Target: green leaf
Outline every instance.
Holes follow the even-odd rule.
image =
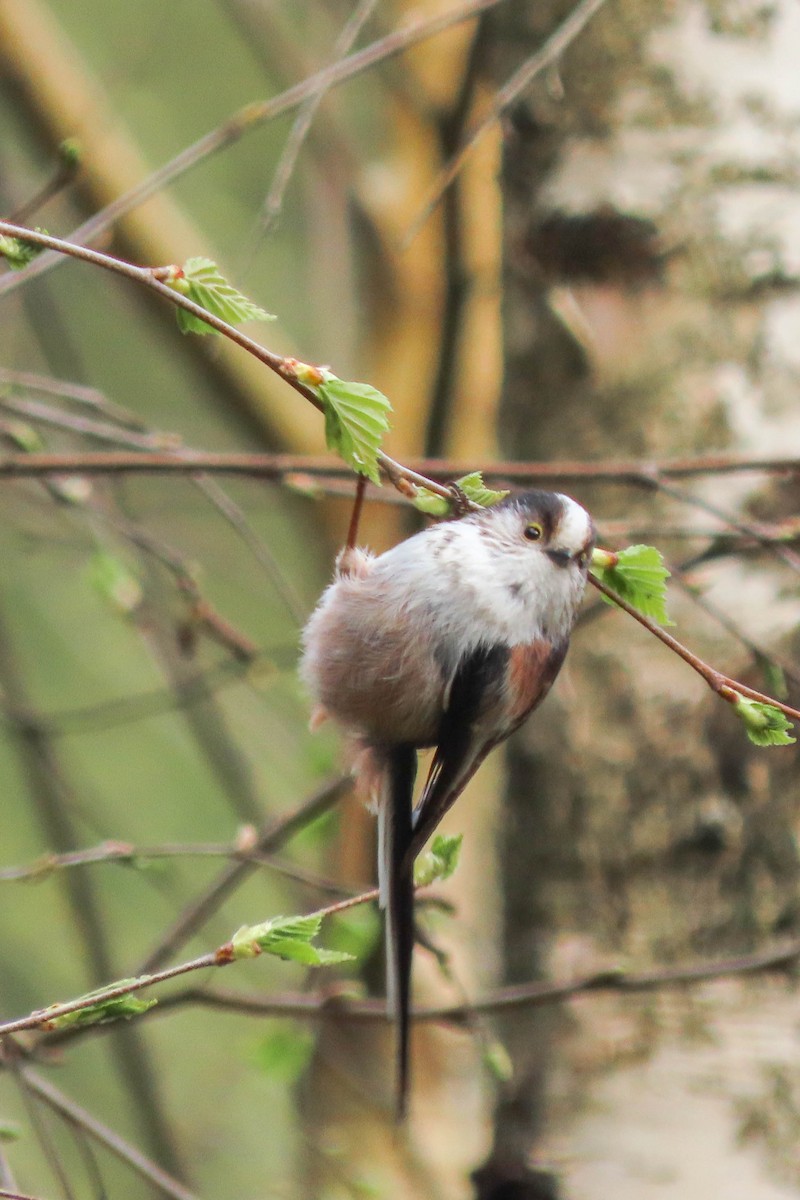
[[[796,739],[789,734],[794,728],[783,713],[773,706],[747,698],[739,693],[735,693],[735,698],[732,702],[736,713],[744,723],[749,740],[759,746],[786,745],[795,743]]]
[[[44,251],[45,247],[34,244],[24,239],[0,234],[0,257],[4,257],[13,270],[21,270]],[[37,227],[35,232],[46,233],[46,230]]]
[[[92,585],[111,606],[124,615],[130,615],[140,604],[143,597],[142,589],[138,581],[120,559],[105,551],[97,551],[93,557],[90,566],[90,577]]]
[[[169,285],[214,315],[232,325],[252,320],[267,321],[275,320],[274,316],[247,298],[225,279],[214,262],[206,257],[192,257],[184,263],[182,269],[166,280]],[[183,333],[213,334],[219,332],[202,319],[178,307],[176,314],[179,327]]]
[[[437,835],[433,840],[430,850],[419,857],[415,865],[414,880],[417,886],[427,886],[435,881],[448,879],[455,871],[458,864],[463,837],[463,833],[455,835]]]
[[[392,410],[387,398],[371,385],[344,381],[332,375],[315,389],[324,405],[326,441],[329,449],[337,453],[357,472],[368,477],[373,483],[380,484],[377,459],[383,436],[390,428],[387,414]]]
[[[63,163],[72,170],[76,169],[81,163],[83,155],[82,143],[76,137],[69,137],[61,142],[58,147],[58,153]]]
[[[672,625],[666,610],[666,581],[670,573],[664,565],[661,554],[655,547],[644,545],[634,545],[621,550],[615,556],[604,550],[595,549],[591,565],[593,574],[632,606],[644,615],[663,625]],[[609,604],[614,602],[604,597]]]
[[[484,1065],[497,1083],[507,1083],[513,1078],[514,1072],[513,1063],[509,1053],[503,1043],[497,1040],[492,1040],[484,1047],[483,1058]]]
[[[0,1123],[0,1142],[10,1142],[18,1140],[21,1136],[21,1128],[15,1123],[2,1120]]]
[[[36,429],[25,422],[18,420],[12,420],[6,424],[4,431],[8,438],[21,450],[27,453],[40,452],[44,447],[44,441]]]
[[[316,1040],[312,1031],[292,1021],[274,1022],[274,1028],[260,1042],[256,1051],[256,1063],[263,1072],[274,1077],[284,1084],[293,1084],[299,1077],[311,1058]]]
[[[364,961],[379,942],[382,932],[382,922],[376,908],[372,906],[362,905],[337,915],[330,925],[328,940],[332,949],[344,951],[352,955],[354,959]]]
[[[94,1003],[82,1009],[54,1017],[46,1022],[43,1027],[49,1030],[89,1026],[137,1016],[156,1005],[157,999],[146,1000],[131,994],[126,994],[105,998],[108,992],[126,984],[138,982],[134,979],[119,980],[111,985],[86,994],[78,999],[84,1000],[95,999]]]
[[[497,503],[508,495],[508,491],[496,491],[486,487],[480,471],[475,471],[453,481],[468,499],[484,507],[488,507]],[[444,517],[452,510],[453,502],[442,497],[424,487],[419,487],[413,503],[418,510],[433,516]]]
[[[765,691],[782,700],[786,699],[789,693],[784,671],[780,665],[759,652],[755,657],[765,679]]]
[[[331,965],[353,960],[352,954],[317,947],[311,944],[320,931],[322,914],[314,913],[304,916],[278,917],[258,925],[240,927],[231,940],[234,959],[254,957],[262,953],[267,953],[289,961],[295,961],[310,966]]]

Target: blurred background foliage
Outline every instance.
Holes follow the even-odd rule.
[[[787,455],[797,446],[797,15],[791,3],[608,1],[564,54],[481,139],[437,210],[416,229],[437,173],[503,84],[576,7],[563,1],[502,0],[496,10],[359,75],[324,98],[268,231],[264,208],[295,115],[253,126],[104,230],[94,244],[151,266],[205,253],[279,322],[254,332],[269,347],[379,386],[395,406],[390,454],[451,454],[479,466],[501,457],[579,459],[733,451]],[[387,1119],[390,1077],[384,1029],[329,1021],[321,1030],[189,1005],[62,1046],[22,1041],[39,1063],[7,1062],[0,1078],[0,1123],[15,1122],[21,1137],[0,1147],[1,1184],[45,1196],[162,1194],[36,1102],[18,1072],[35,1069],[202,1196],[440,1197],[687,1197],[715,1192],[776,1200],[797,1193],[795,994],[772,981],[690,997],[588,998],[464,1031],[420,1029],[412,1131],[398,1139]],[[101,842],[232,844],[242,826],[267,824],[336,778],[341,762],[333,736],[306,732],[307,707],[293,677],[299,627],[327,577],[350,503],[250,479],[75,476],[4,484],[0,538],[1,868]],[[430,936],[448,946],[455,983],[419,954],[419,994],[428,1000],[622,961],[661,965],[690,954],[741,953],[798,931],[795,752],[754,752],[679,664],[608,613],[588,617],[556,695],[511,748],[507,774],[490,762],[454,820],[468,834],[462,866],[449,891],[460,920],[428,914]],[[357,47],[440,5],[332,0],[137,0],[130,5],[0,0],[0,209],[11,215],[57,173],[62,139],[79,140],[81,169],[31,220],[63,236],[205,135],[344,54],[336,40],[354,14],[364,20]],[[307,452],[323,447],[321,421],[288,389],[220,339],[182,338],[169,311],[118,278],[70,261],[36,277],[0,277],[0,433],[5,447],[70,451],[128,445]],[[797,485],[759,475],[686,484],[689,499],[625,482],[568,485],[597,515],[606,541],[654,540],[691,569],[672,599],[684,639],[759,686],[778,686],[778,661],[796,703],[796,568],[731,526],[756,520],[791,544]],[[0,881],[0,997],[8,1018],[143,969],[178,915],[213,885],[224,860],[179,856],[47,873],[32,882]],[[223,942],[238,925],[319,906],[329,895],[299,871],[358,887],[372,878],[371,819],[345,801],[291,840],[276,866],[254,870],[169,957],[174,962]],[[225,985],[264,996],[333,982],[264,958],[226,973]],[[365,912],[331,929],[331,943],[357,952],[365,986],[381,988],[376,917]],[[380,548],[413,527],[399,506],[370,505],[364,537]],[[504,1061],[500,1033],[516,1069],[501,1088],[485,1065]],[[221,622],[203,622],[189,578]]]

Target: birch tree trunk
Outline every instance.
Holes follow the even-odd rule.
[[[661,458],[685,452],[773,450],[798,436],[791,404],[798,359],[785,330],[797,317],[796,258],[800,235],[789,188],[797,175],[787,130],[796,128],[798,93],[790,87],[800,36],[797,6],[779,3],[771,20],[754,5],[670,5],[624,0],[604,6],[545,85],[533,88],[507,117],[503,159],[505,377],[499,439],[509,458]],[[675,659],[609,612],[584,622],[553,697],[512,743],[499,858],[504,900],[504,980],[579,974],[624,960],[638,968],[753,949],[797,929],[795,749],[765,751],[749,746],[736,722]],[[493,1151],[474,1177],[481,1200],[505,1197],[627,1197],[788,1196],[798,1177],[794,1006],[779,986],[764,982],[713,986],[693,999],[668,993],[640,1001],[587,999],[521,1014],[502,1028],[516,1072],[496,1105]],[[703,613],[674,585],[671,604],[681,637],[725,669],[763,681],[752,645],[793,665],[797,579],[766,552],[744,563],[712,556],[689,577],[714,607]],[[663,492],[593,486],[575,490],[605,527],[620,522],[681,562],[708,548],[709,541],[671,541],[658,530],[674,524],[723,528],[707,511]],[[571,3],[504,4],[493,17],[495,85],[503,83],[572,9]],[[792,488],[755,477],[744,485],[713,476],[684,490],[739,520],[783,517],[797,498]],[[771,1047],[753,1044],[769,1028]]]

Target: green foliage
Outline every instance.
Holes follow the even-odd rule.
[[[26,422],[18,420],[12,420],[5,425],[4,432],[5,436],[10,439],[17,448],[27,453],[35,453],[43,450],[45,443],[37,430]]]
[[[252,320],[270,321],[276,318],[247,298],[225,279],[214,262],[206,257],[198,256],[189,259],[166,280],[169,285],[217,317],[232,325]],[[183,333],[213,334],[218,332],[205,321],[181,308],[176,308],[176,314],[179,327]]]
[[[765,679],[765,690],[784,701],[788,695],[788,688],[784,672],[780,665],[762,654],[757,654],[756,659]]]
[[[382,921],[378,911],[374,906],[360,905],[338,915],[331,923],[328,938],[331,948],[349,953],[355,960],[364,961],[376,946],[382,935]]]
[[[294,961],[310,966],[332,965],[352,960],[353,956],[349,953],[324,949],[312,945],[313,940],[319,933],[323,917],[319,912],[303,916],[279,917],[255,926],[242,926],[231,939],[234,959],[254,957],[262,953],[267,953],[289,961]]]
[[[18,1140],[21,1135],[20,1127],[14,1123],[0,1120],[0,1142],[12,1142]]]
[[[377,459],[383,436],[390,428],[387,414],[392,410],[387,398],[371,385],[344,381],[334,376],[328,376],[315,389],[324,406],[326,443],[330,449],[337,453],[357,472],[368,477],[373,483],[380,484]]]
[[[5,258],[12,270],[20,270],[27,266],[35,258],[42,253],[45,247],[34,244],[24,239],[0,234],[0,257]],[[46,233],[46,231],[37,227],[35,232]]]
[[[146,1000],[134,995],[126,994],[115,996],[107,996],[108,992],[137,981],[133,979],[119,980],[111,985],[86,994],[78,999],[83,1000],[95,998],[92,1004],[79,1010],[53,1017],[43,1027],[50,1030],[96,1025],[137,1016],[158,1004],[156,999]]]
[[[71,137],[63,140],[58,147],[59,156],[64,164],[71,169],[76,169],[81,163],[83,155],[82,143],[77,138]]]
[[[488,507],[497,503],[508,495],[508,491],[496,491],[486,487],[480,471],[474,471],[456,480],[455,484],[469,500],[484,507]],[[426,488],[420,487],[413,502],[417,509],[431,516],[444,517],[452,510],[453,502],[442,497]]]
[[[434,837],[430,850],[419,857],[415,865],[414,877],[416,886],[427,886],[436,881],[448,879],[457,868],[464,834],[455,835],[438,835]]]
[[[291,1085],[297,1080],[311,1058],[316,1040],[312,1031],[294,1021],[281,1020],[269,1023],[274,1027],[259,1042],[256,1052],[256,1063],[260,1070],[284,1084]]]
[[[495,1081],[502,1084],[510,1081],[514,1074],[513,1063],[509,1053],[504,1044],[494,1038],[485,1045],[483,1053],[483,1062],[486,1069]]]
[[[90,581],[99,594],[118,612],[128,616],[138,607],[142,600],[143,594],[141,586],[136,578],[119,558],[105,551],[97,551],[91,560],[90,569]]]
[[[635,545],[626,548],[615,554],[601,549],[595,549],[591,564],[593,574],[639,612],[663,625],[672,625],[666,610],[666,581],[670,573],[664,565],[661,554],[655,547],[644,545]],[[614,603],[605,597],[607,603]]]
[[[749,740],[759,746],[786,745],[795,743],[796,739],[789,734],[794,728],[783,713],[773,706],[747,698],[739,693],[735,693],[735,697],[732,701],[736,713],[744,723]]]

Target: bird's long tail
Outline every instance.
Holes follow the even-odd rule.
[[[402,745],[386,751],[385,783],[378,808],[378,871],[381,904],[386,914],[387,1003],[396,1023],[396,1056],[397,1118],[401,1121],[406,1115],[409,1084],[409,1017],[411,974],[414,937],[413,860],[408,852],[412,839],[413,792],[417,763],[416,751],[410,746]]]

